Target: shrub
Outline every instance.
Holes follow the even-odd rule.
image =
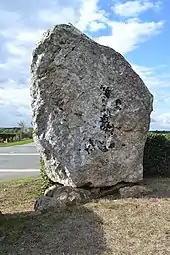
[[[149,133],[148,136],[145,146],[144,153],[144,177],[152,177],[159,176],[166,177],[170,177],[170,135],[168,134],[163,134]]]
[[[55,184],[52,180],[50,180],[45,171],[45,167],[43,159],[41,157],[40,162],[40,173],[42,182],[41,182],[42,184],[41,185],[42,191],[44,191],[51,186]]]

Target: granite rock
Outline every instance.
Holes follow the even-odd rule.
[[[45,213],[52,212],[59,213],[65,211],[70,207],[72,206],[76,206],[87,202],[91,200],[92,196],[90,191],[83,189],[73,187],[65,186],[60,187],[56,186],[52,186],[51,190],[50,188],[45,191],[44,195],[41,195],[36,201],[34,207],[35,211],[43,214]]]
[[[135,182],[140,181],[143,177],[143,153],[150,122],[150,114],[152,110],[153,97],[139,76],[121,54],[110,48],[99,44],[89,38],[71,25],[62,24],[50,29],[43,35],[41,40],[37,45],[33,53],[31,68],[32,120],[34,131],[34,139],[37,146],[45,163],[45,170],[50,179],[56,183],[60,183],[66,186],[79,187],[99,187],[112,186],[121,182]]]

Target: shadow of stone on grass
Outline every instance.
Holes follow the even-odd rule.
[[[19,254],[26,255],[35,254],[33,255],[46,254],[69,255],[96,255],[111,254],[105,240],[101,218],[95,213],[93,211],[82,206],[83,207],[72,208],[70,211],[63,214],[51,215],[38,215],[34,216],[29,213],[20,213],[4,215],[4,218],[0,226],[0,236],[3,238],[0,244],[0,254],[4,254],[19,255]]]
[[[152,193],[147,195],[148,198],[170,198],[170,178],[144,178],[143,182],[141,183],[147,187],[151,188],[153,191]]]

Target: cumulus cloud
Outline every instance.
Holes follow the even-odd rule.
[[[125,22],[117,21],[109,21],[108,24],[111,28],[112,32],[111,31],[111,35],[104,36],[100,36],[100,37],[95,39],[99,42],[99,43],[113,48],[119,52],[123,54],[130,52],[140,45],[139,44],[145,41],[150,37],[156,34],[160,33],[163,27],[164,23],[163,21],[156,22],[150,21],[152,22],[142,22],[141,20],[137,19],[130,19]]]
[[[132,68],[136,71],[143,80],[147,86],[148,87],[152,90],[154,91],[155,88],[161,88],[170,87],[170,82],[169,77],[166,77],[166,66],[164,67],[160,66],[156,67],[151,67],[139,66],[135,64],[132,64]]]
[[[71,21],[70,20],[74,23],[77,19],[76,10],[70,7],[64,7],[63,9],[59,10],[59,8],[53,9],[55,10],[48,9],[42,10],[38,12],[38,16],[40,20],[49,24],[67,23]],[[59,16],[58,14],[59,12]]]
[[[133,1],[120,2],[116,3],[113,7],[114,12],[118,15],[120,16],[127,17],[133,17],[137,16],[142,13],[148,10],[153,9],[151,10],[156,10],[160,8],[161,4],[161,2],[159,1],[155,1],[155,2],[147,0],[131,0]]]
[[[143,80],[146,85],[150,90],[154,97],[154,102],[153,109],[154,109],[151,115],[151,129],[161,129],[170,130],[170,115],[167,111],[167,109],[170,109],[170,89],[169,91],[170,85],[170,77],[167,75],[165,75],[169,72],[167,71],[168,67],[166,65],[160,66],[151,67],[139,66],[135,64],[131,63],[132,67],[140,76]]]
[[[151,129],[155,130],[156,129],[170,130],[170,113],[168,112],[163,113],[159,114],[158,114],[154,112],[153,111],[151,122]]]
[[[6,87],[5,89],[0,89],[0,101],[1,105],[3,103],[4,106],[10,105],[12,102],[12,105],[18,105],[24,107],[29,107],[30,97],[29,93],[29,89],[28,87],[24,88],[10,88]]]
[[[11,127],[16,126],[19,121],[23,120],[25,121],[27,125],[31,125],[31,121],[30,114],[31,113],[30,106],[29,101],[30,103],[30,98],[28,88],[11,88],[5,87],[5,89],[0,88],[0,126],[3,127]],[[12,85],[12,80],[11,83]]]
[[[104,10],[101,10],[98,6],[98,0],[88,0],[86,1],[82,1],[82,4],[80,8],[80,15],[78,23],[75,24],[80,30],[85,31],[88,27],[89,25],[89,28],[93,28],[94,31],[94,25],[96,21],[100,26],[96,26],[96,30],[100,29],[103,23],[107,22],[106,14]]]
[[[59,5],[57,6],[53,9],[49,9],[41,10],[38,12],[38,16],[42,21],[51,25],[54,24],[62,23],[66,23],[70,22],[76,26],[76,27],[82,31],[86,31],[87,29],[91,29],[92,31],[96,31],[104,27],[105,27],[105,22],[106,24],[108,19],[107,19],[105,11],[100,9],[98,6],[99,0],[79,0],[75,1],[67,2],[66,7],[65,5],[61,6]]]

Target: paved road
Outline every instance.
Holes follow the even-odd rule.
[[[30,144],[22,145],[18,146],[6,147],[0,147],[0,181],[6,180],[9,179],[39,175],[39,169],[40,161],[39,163],[40,157],[34,144],[32,143]]]

